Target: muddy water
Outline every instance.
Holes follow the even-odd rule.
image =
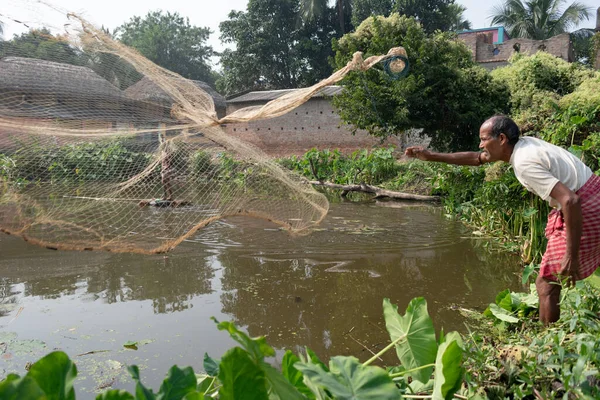
[[[142,368],[143,381],[157,390],[170,365],[192,366],[201,372],[204,352],[219,358],[233,343],[226,334],[219,332],[210,317],[233,321],[254,336],[266,335],[280,358],[286,348],[297,352],[307,345],[324,359],[332,355],[354,355],[363,361],[370,357],[368,349],[375,351],[388,344],[382,317],[382,299],[387,296],[403,311],[410,299],[420,295],[426,298],[437,330],[462,330],[463,321],[456,307],[481,308],[494,299],[496,293],[508,287],[519,288],[519,265],[516,256],[488,250],[485,240],[472,238],[471,232],[459,223],[445,219],[439,208],[406,206],[398,203],[334,203],[328,216],[314,234],[293,238],[269,223],[245,218],[235,218],[213,224],[179,247],[167,257],[101,253],[58,252],[34,247],[12,236],[0,235],[0,344],[0,374],[25,373],[25,364],[54,349],[65,350],[77,364],[80,376],[76,384],[79,398],[92,398],[100,388],[132,388],[124,365],[135,363]],[[137,342],[137,350],[123,347],[128,342]]]

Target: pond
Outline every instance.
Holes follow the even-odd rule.
[[[191,366],[200,373],[205,352],[217,359],[235,343],[225,333],[219,332],[211,318],[233,321],[253,336],[266,335],[268,343],[277,349],[279,361],[286,348],[298,353],[308,346],[324,359],[334,355],[354,355],[363,361],[389,343],[382,315],[382,299],[387,296],[403,312],[411,298],[425,296],[437,331],[465,330],[458,307],[482,309],[493,300],[498,292],[506,288],[519,289],[520,262],[516,255],[490,249],[485,238],[476,237],[461,223],[444,218],[441,208],[392,202],[334,202],[327,217],[312,234],[304,236],[292,236],[266,221],[239,217],[213,223],[167,255],[146,256],[97,252],[59,252],[35,247],[13,236],[0,235],[0,366],[1,377],[12,371],[24,375],[26,364],[55,349],[64,350],[76,363],[80,375],[76,383],[78,399],[93,398],[99,389],[132,387],[125,365],[140,365],[143,383],[157,390],[170,365]],[[136,349],[123,346],[136,343]],[[390,353],[389,362],[397,362]]]

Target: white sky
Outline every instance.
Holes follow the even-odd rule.
[[[226,20],[230,10],[238,10],[245,11],[247,0],[128,0],[52,0],[51,4],[55,5],[64,10],[80,14],[91,22],[97,25],[103,25],[112,30],[134,16],[144,16],[150,11],[159,10],[177,12],[181,15],[189,18],[192,25],[210,28],[213,33],[208,43],[218,51],[224,48],[219,39],[219,23]],[[490,26],[489,16],[494,5],[501,4],[503,0],[491,0],[490,2],[478,0],[456,0],[467,8],[465,15],[467,19],[471,21],[474,28],[478,28]],[[26,4],[36,3],[36,0],[0,0],[0,19],[6,22],[4,38],[10,38],[15,33],[21,33],[24,28],[6,21],[6,16],[24,18],[14,11],[16,3],[21,8]],[[591,19],[578,28],[595,28],[595,9],[600,6],[600,0],[579,0],[585,4],[594,8]]]

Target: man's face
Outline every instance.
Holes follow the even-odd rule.
[[[479,148],[489,155],[488,156],[489,161],[497,161],[501,159],[504,144],[508,141],[506,137],[502,132],[497,138],[492,137],[492,133],[491,124],[485,123],[480,127],[480,143]]]

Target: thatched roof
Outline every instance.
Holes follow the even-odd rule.
[[[98,75],[91,68],[30,58],[14,57],[7,57],[0,60],[0,90],[7,92],[15,91],[34,94],[45,93],[52,94],[59,98],[102,98],[108,100],[125,98],[122,92],[106,80]]]
[[[172,106],[173,101],[163,90],[147,77],[144,77],[138,82],[128,88],[124,91],[125,95],[132,99],[140,101],[147,101]],[[212,97],[215,105],[215,109],[219,118],[225,117],[226,103],[225,98],[204,82],[200,81],[192,81],[196,86],[203,90]]]
[[[53,118],[80,120],[96,120],[120,122],[150,123],[157,119],[162,120],[162,113],[149,111],[147,106],[128,97],[119,89],[87,67],[78,66],[30,58],[14,57],[0,58],[0,115],[8,117]]]

